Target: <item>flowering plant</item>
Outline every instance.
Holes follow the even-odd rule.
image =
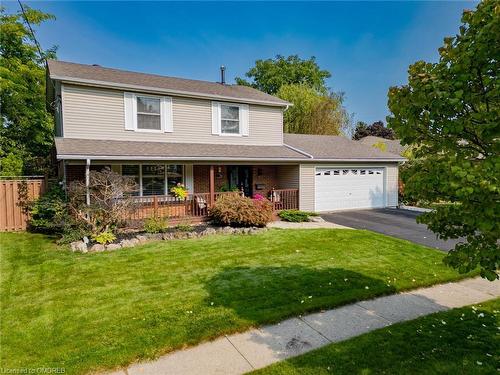
[[[262,195],[258,193],[256,193],[255,195],[254,193],[253,199],[259,201],[264,199],[266,198]]]
[[[181,199],[185,199],[188,195],[188,191],[184,185],[180,183],[178,183],[178,184],[170,189],[170,192],[177,198]]]

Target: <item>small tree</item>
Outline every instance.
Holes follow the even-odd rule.
[[[69,188],[69,205],[70,213],[74,215],[78,220],[87,224],[92,232],[92,233],[97,234],[113,230],[117,227],[126,219],[127,215],[137,207],[132,195],[137,189],[135,181],[128,177],[122,176],[114,172],[107,168],[102,171],[90,171],[89,189],[90,205],[86,203],[87,188],[84,182],[80,181],[73,182]]]

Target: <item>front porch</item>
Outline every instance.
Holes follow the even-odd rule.
[[[209,209],[220,197],[230,194],[239,194],[251,197],[259,195],[270,200],[274,206],[274,210],[278,211],[299,208],[299,166],[295,164],[284,164],[280,165],[262,164],[249,165],[245,164],[172,164],[156,163],[147,161],[130,163],[118,162],[88,161],[84,164],[69,164],[65,166],[66,184],[76,180],[88,181],[88,176],[91,170],[100,170],[107,167],[118,173],[135,179],[138,187],[135,199],[137,203],[137,207],[127,220],[136,222],[152,217],[167,218],[173,221],[203,221],[208,215]],[[184,199],[179,199],[170,193],[170,189],[179,183],[185,184],[189,195]]]

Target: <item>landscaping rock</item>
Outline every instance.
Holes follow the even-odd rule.
[[[85,244],[86,245],[90,244],[88,243],[90,242],[88,237],[86,236],[83,237],[83,241]]]
[[[200,235],[206,236],[213,235],[214,235],[218,232],[213,228],[206,228],[202,233],[201,231]]]
[[[116,250],[121,248],[121,245],[119,244],[112,244],[114,243],[106,245],[106,250]]]
[[[146,236],[142,235],[138,235],[137,237],[136,235],[136,240],[137,238],[138,242],[142,244],[142,243],[146,243],[148,240],[148,238]]]
[[[228,226],[221,228],[221,232],[224,234],[233,234],[234,232],[234,228]]]
[[[78,251],[77,247],[78,245],[81,241],[74,241],[76,242],[71,242],[70,245],[70,247],[73,252]]]
[[[70,244],[72,252],[78,252],[87,253],[88,251],[88,249],[86,243],[82,241],[75,241]]]
[[[321,217],[319,216],[309,216],[309,219],[308,217],[309,222],[313,222],[322,223],[326,221]]]
[[[98,244],[94,244],[90,249],[91,252],[98,252],[103,251],[105,250],[105,246],[101,244],[97,243]]]
[[[129,240],[133,245],[134,246],[135,246],[139,244],[140,243],[138,239],[136,238],[132,238]]]
[[[163,234],[161,233],[153,233],[148,235],[149,239],[155,241],[164,239],[163,238]]]
[[[121,247],[123,248],[127,248],[134,247],[135,245],[135,243],[131,240],[127,240],[125,239],[120,242]]]
[[[162,239],[165,240],[172,240],[174,237],[172,233],[163,233],[162,235]]]

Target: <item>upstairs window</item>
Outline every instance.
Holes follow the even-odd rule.
[[[125,130],[144,132],[173,132],[172,98],[163,96],[157,96],[124,92]]]
[[[212,134],[222,136],[249,136],[249,106],[246,104],[219,102],[212,102]]]
[[[221,104],[221,134],[240,134],[240,108],[237,106],[232,106]]]
[[[160,99],[150,97],[136,96],[137,104],[137,129],[156,130],[161,131]]]

